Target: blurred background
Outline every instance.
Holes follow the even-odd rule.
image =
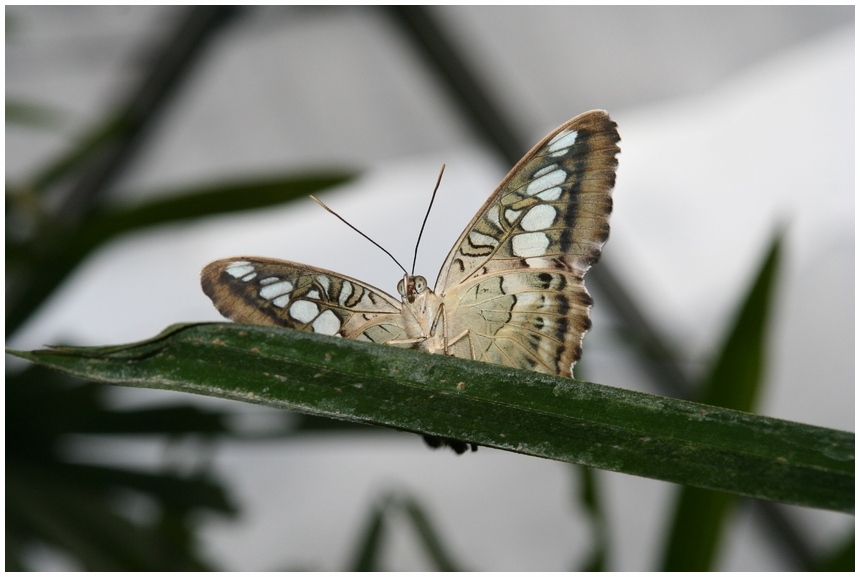
[[[618,124],[622,140],[611,239],[587,283],[596,303],[577,378],[687,399],[714,356],[776,233],[783,232],[783,256],[771,319],[765,377],[753,412],[853,432],[854,426],[854,7],[524,7],[330,8],[30,7],[6,9],[6,346],[26,350],[50,344],[103,345],[145,340],[172,323],[221,319],[199,287],[199,269],[212,260],[240,254],[283,258],[337,271],[394,293],[399,271],[390,260],[305,197],[315,190],[325,202],[403,261],[408,261],[441,163],[448,165],[420,251],[416,271],[432,279],[457,236],[517,159],[550,130],[585,110],[606,108]],[[211,501],[180,505],[184,543],[195,563],[164,568],[344,570],[353,566],[378,511],[388,512],[378,566],[396,571],[438,568],[411,507],[390,505],[417,502],[457,567],[476,570],[571,570],[588,566],[599,544],[610,570],[659,569],[677,486],[598,470],[594,476],[604,510],[599,540],[593,515],[578,494],[585,479],[571,466],[485,448],[463,457],[428,450],[415,435],[364,428],[338,429],[259,407],[165,392],[108,387],[92,393],[90,409],[101,415],[163,414],[178,403],[189,408],[187,430],[134,425],[121,418],[98,430],[84,418],[44,442],[45,454],[86,471],[122,470],[143,476],[165,470],[178,479],[206,479]],[[728,520],[713,568],[723,570],[787,570],[808,568],[850,535],[854,518],[829,512],[740,501]],[[9,517],[31,482],[10,483],[12,441],[33,442],[7,422],[7,569],[128,568],[46,517]],[[126,531],[164,519],[165,498],[181,489],[147,492],[132,483],[100,501]],[[642,361],[626,338],[632,327],[655,333],[674,362]],[[7,358],[7,375],[20,375],[25,365]],[[67,240],[85,228],[90,236],[79,245]],[[204,488],[185,484],[181,490],[199,496]],[[205,420],[208,437],[190,434]],[[36,398],[32,414],[46,414]]]

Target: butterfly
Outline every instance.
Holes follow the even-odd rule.
[[[591,325],[589,312],[593,302],[583,283],[584,276],[598,259],[608,235],[619,140],[617,127],[605,111],[595,110],[581,114],[552,131],[516,164],[461,234],[442,265],[433,291],[424,276],[405,274],[397,286],[400,299],[361,281],[338,273],[297,263],[258,257],[235,257],[211,262],[201,273],[202,289],[222,315],[237,322],[270,325],[500,364],[555,375],[572,376],[573,366],[580,357],[583,337]]]

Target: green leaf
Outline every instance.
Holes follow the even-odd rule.
[[[743,411],[752,411],[761,383],[767,345],[766,330],[778,268],[782,236],[777,234],[739,310],[713,366],[704,383],[700,398],[703,403]],[[667,571],[706,571],[712,569],[728,516],[736,501],[732,495],[691,487],[682,488],[676,503],[674,518],[663,562],[663,569]]]
[[[526,371],[271,327],[216,323],[173,326],[154,338],[134,344],[105,347],[66,347],[34,352],[9,351],[17,356],[90,379],[140,387],[175,390],[244,401],[349,421],[368,423],[468,442],[516,452],[674,482],[806,506],[851,511],[854,505],[854,434]]]

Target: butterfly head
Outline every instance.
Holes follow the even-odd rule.
[[[409,303],[414,303],[417,296],[423,293],[427,288],[427,280],[422,276],[404,275],[404,278],[398,283],[397,288],[400,295]]]

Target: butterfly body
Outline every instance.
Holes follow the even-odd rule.
[[[413,345],[420,350],[433,354],[447,352],[448,337],[444,329],[444,300],[427,287],[426,280],[423,276],[405,275],[403,280],[399,283],[397,288],[402,298],[401,307],[403,324],[406,337],[403,341],[390,341],[386,344]]]
[[[572,367],[581,354],[582,338],[590,326],[589,313],[592,302],[582,279],[598,258],[608,234],[619,139],[614,122],[602,111],[590,111],[570,120],[541,141],[515,166],[461,234],[442,266],[433,291],[423,277],[407,275],[398,283],[399,300],[363,282],[337,273],[297,263],[257,257],[236,257],[207,264],[201,275],[202,288],[223,315],[238,322],[281,326],[340,337],[386,344],[572,377]]]

